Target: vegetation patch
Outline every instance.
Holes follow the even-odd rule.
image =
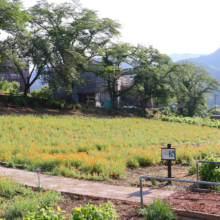
[[[42,208],[47,206],[51,206],[58,202],[60,199],[60,192],[54,191],[55,190],[37,191],[33,191],[32,189],[28,188],[27,188],[22,184],[17,183],[8,178],[3,174],[1,174],[0,177],[0,216],[7,219],[13,219],[20,218],[27,214],[29,212],[34,212],[38,211],[39,208]]]
[[[0,160],[11,165],[26,165],[28,170],[34,171],[38,168],[45,172],[71,177],[96,180],[122,178],[126,167],[133,167],[146,166],[162,162],[161,159],[161,147],[166,147],[167,143],[172,143],[172,146],[176,148],[177,162],[188,162],[208,156],[219,153],[220,149],[219,141],[219,130],[215,128],[204,128],[200,126],[165,122],[140,118],[102,118],[58,116],[43,116],[5,115],[0,117],[1,127]]]

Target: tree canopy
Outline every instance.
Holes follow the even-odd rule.
[[[161,53],[156,49],[151,46],[147,47],[142,45],[138,45],[133,51],[132,58],[132,62],[134,77],[138,82],[135,88],[136,93],[140,99],[141,107],[144,110],[146,107],[146,103],[153,98],[164,102],[168,98],[172,95],[169,84],[168,80],[168,76],[172,73],[176,66],[167,55]]]
[[[50,47],[45,50],[44,55],[48,61],[48,78],[45,79],[50,83],[50,85],[56,88],[62,87],[65,91],[72,92],[75,85],[80,84],[81,82],[80,74],[86,70],[89,61],[98,54],[99,49],[105,46],[114,37],[119,35],[120,24],[108,18],[99,18],[95,11],[84,8],[75,0],[72,4],[66,3],[57,5],[55,4],[49,4],[45,1],[42,1],[31,8],[30,12],[33,17],[33,24],[34,28],[40,28],[45,37],[50,42]]]
[[[185,62],[178,65],[178,67],[175,71],[173,75],[170,76],[170,84],[173,90],[178,104],[177,108],[179,114],[184,115],[191,116],[198,115],[202,115],[206,107],[206,95],[219,90],[219,86],[220,84],[217,79],[210,76],[208,71],[203,68],[203,66],[197,66],[191,62]]]

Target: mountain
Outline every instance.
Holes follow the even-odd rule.
[[[168,56],[173,60],[171,61],[176,62],[178,61],[187,59],[191,58],[195,58],[206,55],[208,54],[195,54],[185,53],[183,54],[172,54]]]
[[[220,48],[213,53],[205,56],[201,56],[197,58],[194,58],[188,59],[194,62],[197,62],[207,64],[214,67],[219,68],[220,68]]]

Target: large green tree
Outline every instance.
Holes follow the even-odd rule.
[[[12,68],[16,74],[20,75],[24,84],[24,97],[26,97],[30,89],[34,82],[45,74],[46,74],[46,70],[48,61],[44,56],[45,47],[46,48],[50,47],[48,43],[39,32],[31,31],[27,34],[23,33],[18,33],[13,36],[8,37],[6,40],[0,41],[0,47],[5,48],[1,52],[2,56],[4,56],[6,60],[10,61],[10,65],[7,65],[7,68]],[[29,71],[29,75],[26,74],[25,71]]]
[[[0,30],[3,30],[10,33],[18,31],[21,29],[25,30],[24,29],[24,27],[25,21],[26,21],[30,19],[29,15],[22,9],[22,5],[20,1],[16,0],[1,0],[0,5]]]
[[[150,47],[146,47],[142,45],[138,45],[133,51],[132,58],[133,73],[135,74],[134,81],[136,78],[138,82],[135,88],[135,92],[137,96],[138,96],[140,100],[141,108],[144,110],[146,107],[147,102],[153,98],[158,100],[161,102],[165,102],[172,95],[169,84],[169,80],[168,76],[172,73],[176,66],[167,55],[161,53],[156,49],[151,46]]]
[[[121,85],[120,80],[121,82],[123,76],[131,77],[133,73],[132,69],[131,68],[125,69],[122,68],[122,63],[125,63],[130,64],[131,62],[132,61],[128,58],[132,56],[131,55],[132,50],[132,46],[126,43],[122,43],[116,44],[117,43],[112,43],[103,48],[99,51],[100,58],[95,61],[92,65],[92,69],[95,73],[95,74],[99,76],[105,80],[105,84],[106,90],[108,93],[110,97],[112,103],[112,107],[115,108],[117,107],[117,99],[124,94],[133,88],[136,82],[136,80],[132,80],[132,82],[130,86],[126,88],[121,88]]]
[[[26,21],[30,20],[30,17],[25,10],[22,9],[22,5],[20,1],[16,0],[1,0],[0,3],[0,31],[4,31],[8,34],[12,34],[13,35],[19,32],[23,32],[25,31],[27,33],[25,26]],[[5,49],[4,47],[0,47],[0,72],[2,72],[6,70],[6,68],[5,64],[7,61],[7,57],[5,57],[2,53]]]
[[[175,74],[170,75],[170,85],[172,86],[176,99],[178,105],[177,109],[180,115],[186,115],[191,117],[195,115],[202,115],[206,107],[206,96],[211,93],[215,91],[219,91],[219,86],[220,84],[217,79],[210,76],[208,71],[203,68],[203,66],[197,66],[191,62],[185,62],[178,65],[174,73]]]
[[[73,3],[54,4],[50,4],[45,1],[42,1],[31,8],[30,12],[33,17],[33,24],[36,29],[40,28],[43,34],[49,41],[50,45],[49,50],[45,50],[44,55],[48,61],[48,74],[45,79],[49,84],[55,88],[61,88],[71,93],[75,85],[82,83],[80,76],[80,74],[86,70],[89,61],[98,54],[99,49],[103,47],[114,37],[119,35],[118,27],[120,27],[119,23],[107,18],[99,18],[95,11],[82,8],[78,3],[78,1],[73,1]]]

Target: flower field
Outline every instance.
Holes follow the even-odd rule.
[[[0,145],[0,160],[12,165],[27,165],[27,169],[35,171],[38,167],[43,171],[57,175],[61,175],[70,177],[101,180],[111,178],[121,178],[126,167],[135,167],[154,164],[161,162],[161,147],[166,147],[167,143],[171,143],[176,148],[177,156],[177,161],[187,162],[213,154],[220,154],[219,129],[204,126],[192,125],[139,118],[101,118],[70,116],[50,116],[4,115],[0,117],[0,124],[1,128],[0,135],[1,140]]]

